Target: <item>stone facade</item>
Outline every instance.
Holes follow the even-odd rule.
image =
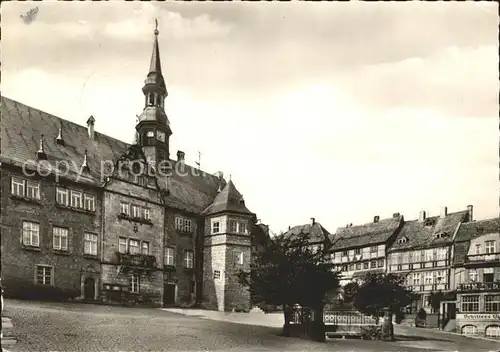
[[[87,277],[94,279],[93,299],[98,297],[100,263],[98,254],[100,249],[98,245],[95,254],[84,253],[84,235],[91,234],[101,238],[101,193],[98,189],[60,180],[56,183],[54,179],[27,175],[33,172],[24,172],[19,168],[2,165],[1,182],[2,195],[1,204],[1,227],[2,278],[7,295],[24,295],[19,290],[24,291],[36,284],[38,280],[47,280],[68,294],[75,298],[84,296],[84,282]],[[70,198],[67,205],[56,202],[56,188],[81,192],[82,197],[89,195],[93,197],[91,208],[86,210],[82,203],[72,206]],[[16,185],[24,181],[24,190]],[[57,229],[61,229],[61,237],[66,238],[61,240]],[[26,182],[31,184],[28,192]],[[38,187],[38,191],[34,191],[34,186]]]

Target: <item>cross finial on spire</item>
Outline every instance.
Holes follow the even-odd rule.
[[[158,21],[155,17],[155,27],[154,34],[157,36],[159,34],[158,27]]]

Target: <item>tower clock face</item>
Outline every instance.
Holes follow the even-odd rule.
[[[165,142],[165,133],[161,131],[157,131],[157,139],[162,142]]]

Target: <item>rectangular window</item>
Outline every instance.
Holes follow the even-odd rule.
[[[244,263],[244,256],[243,252],[239,251],[235,251],[234,256],[234,264],[237,265],[243,265]]]
[[[120,205],[120,213],[129,216],[130,214],[130,210],[129,203],[121,202]]]
[[[180,217],[176,217],[175,220],[175,227],[176,231],[182,231],[183,229],[184,219]]]
[[[186,233],[191,233],[192,231],[192,221],[188,219],[184,219],[184,223],[183,227],[184,225],[183,231]]]
[[[373,253],[377,253],[378,249],[378,248],[377,246],[373,246],[370,248],[370,252]]]
[[[445,248],[438,248],[437,255],[437,260],[443,260],[447,259],[447,249]]]
[[[236,233],[238,229],[238,225],[236,220],[230,220],[229,222],[230,232],[235,233]]]
[[[354,254],[356,255],[360,255],[361,253],[361,248],[357,248],[354,250]]]
[[[129,253],[132,254],[138,254],[140,253],[140,249],[139,242],[138,240],[131,240],[133,239],[129,240]]]
[[[425,261],[433,261],[434,259],[434,253],[432,249],[429,249],[425,251]]]
[[[53,249],[67,251],[68,249],[68,229],[64,228],[56,227],[54,225],[53,230]]]
[[[128,248],[127,243],[127,239],[122,237],[120,237],[119,240],[119,253],[127,253]]]
[[[486,295],[484,296],[485,300],[485,311],[488,312],[500,312],[500,295]]]
[[[238,231],[238,233],[245,234],[247,233],[246,222],[239,222]]]
[[[194,252],[190,250],[186,250],[185,252],[184,261],[184,267],[187,268],[193,268],[194,266]]]
[[[98,237],[96,234],[86,233],[84,235],[84,254],[92,255],[96,256],[97,254],[97,245]]]
[[[216,221],[212,223],[212,234],[216,234],[220,232],[220,222],[218,221]]]
[[[376,268],[377,266],[377,261],[373,260],[370,262],[370,268]]]
[[[134,218],[140,218],[141,216],[140,211],[140,207],[135,205],[133,205],[131,206],[132,216]]]
[[[479,276],[478,272],[474,269],[470,269],[469,272],[469,281],[472,282],[478,282],[478,278]]]
[[[71,206],[74,208],[82,208],[82,194],[81,192],[72,190],[71,193]]]
[[[432,284],[433,282],[433,273],[431,272],[425,272],[424,275],[424,284]]]
[[[144,215],[144,219],[147,220],[151,220],[151,213],[149,208],[145,208],[143,209]]]
[[[69,205],[69,197],[68,193],[69,193],[68,189],[57,187],[56,190],[56,201],[57,203],[62,205],[67,206]]]
[[[361,270],[361,263],[356,263],[356,270]]]
[[[26,188],[26,197],[33,199],[40,199],[40,186],[39,182],[29,181],[27,181]]]
[[[149,255],[149,242],[145,241],[143,241],[141,245],[141,253],[144,255]]]
[[[489,241],[485,241],[485,252],[488,254],[497,252],[496,251],[495,240],[489,240]]]
[[[140,283],[139,276],[135,274],[131,274],[129,282],[130,283],[129,288],[130,288],[130,292],[135,293],[139,293],[139,285]]]
[[[479,312],[479,295],[471,295],[469,296],[462,296],[461,299],[461,313],[466,312]]]
[[[378,259],[377,266],[377,267],[382,268],[380,267],[384,267],[384,261],[385,260],[381,259],[379,261]]]
[[[16,177],[12,177],[11,180],[11,194],[16,196],[23,197],[25,196],[25,180]]]
[[[95,198],[93,195],[85,194],[84,193],[84,197],[85,209],[89,211],[95,211]]]
[[[420,273],[414,273],[413,276],[413,285],[420,285],[420,275],[421,277]]]
[[[347,257],[348,255],[348,251],[343,251],[342,254],[343,257]]]
[[[53,269],[51,266],[41,265],[37,265],[36,270],[36,283],[42,285],[51,285],[52,283],[53,273]]]
[[[369,262],[364,262],[363,265],[363,269],[369,269]]]
[[[475,250],[474,254],[481,254],[481,244],[476,244],[475,246]]]
[[[355,265],[353,264],[349,264],[348,269],[350,271],[354,271],[355,269]]]
[[[39,225],[40,224],[31,222],[25,221],[23,221],[23,244],[27,246],[39,247],[40,245]]]
[[[166,248],[165,249],[165,265],[175,266],[175,252],[174,248],[168,247]]]
[[[214,270],[214,279],[220,279],[221,274],[219,270]]]

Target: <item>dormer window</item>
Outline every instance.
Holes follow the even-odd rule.
[[[433,226],[434,224],[433,220],[429,219],[427,219],[426,221],[425,219],[424,226]]]
[[[436,234],[435,233],[435,237],[436,239],[440,239],[446,237],[446,233],[442,232],[440,232]]]
[[[403,238],[398,239],[397,243],[400,244],[404,244],[408,242],[408,239],[405,237],[401,237]]]

